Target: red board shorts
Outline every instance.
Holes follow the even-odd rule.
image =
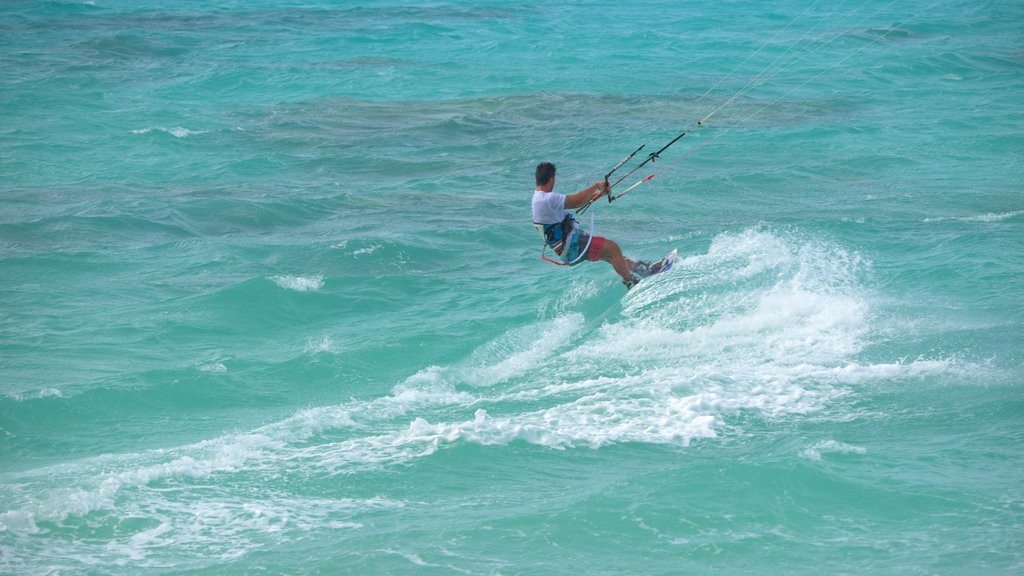
[[[597,261],[601,260],[601,255],[605,241],[604,237],[597,236],[591,237],[587,234],[580,232],[578,240],[578,250],[581,251],[587,247],[588,240],[590,244],[586,259],[590,261]]]

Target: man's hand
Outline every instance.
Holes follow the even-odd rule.
[[[578,208],[591,203],[597,200],[609,190],[605,182],[601,181],[587,187],[572,195],[566,196],[565,209],[571,209]]]

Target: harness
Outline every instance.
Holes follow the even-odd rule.
[[[573,253],[577,244],[576,240],[580,232],[575,219],[571,213],[567,213],[561,222],[550,224],[534,222],[534,225],[544,240],[544,244],[541,255],[541,259],[562,266],[573,266],[587,257],[594,232],[594,213],[591,212],[591,226],[586,245],[578,254]],[[546,256],[545,251],[549,247],[561,257],[562,261],[555,260]]]

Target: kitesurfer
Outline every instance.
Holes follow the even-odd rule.
[[[598,182],[572,195],[565,195],[553,192],[556,181],[556,166],[549,162],[543,162],[536,167],[536,188],[532,201],[532,212],[533,222],[541,232],[547,245],[559,256],[564,264],[573,265],[584,260],[595,261],[602,260],[611,264],[629,290],[638,283],[637,276],[644,277],[657,272],[651,264],[641,261],[633,261],[624,257],[618,244],[611,240],[600,236],[591,236],[581,230],[569,210],[581,207],[611,192],[606,181]]]

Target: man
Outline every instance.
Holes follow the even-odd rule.
[[[598,236],[591,237],[580,230],[569,210],[578,208],[611,192],[604,181],[596,183],[572,195],[564,195],[552,192],[556,179],[556,168],[551,162],[543,162],[536,167],[536,188],[532,201],[532,214],[534,223],[542,233],[546,242],[566,264],[573,265],[584,260],[596,261],[601,260],[609,262],[622,279],[623,283],[629,290],[639,282],[634,273],[643,277],[656,272],[650,264],[642,261],[635,262],[624,257],[619,247],[614,241]]]

